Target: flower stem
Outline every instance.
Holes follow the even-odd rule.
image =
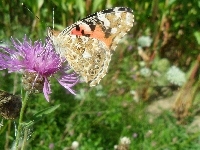
[[[28,135],[28,128],[25,128],[24,135],[23,139],[24,137],[21,149],[22,150],[26,149],[25,148],[26,143]]]
[[[9,140],[11,139],[9,139],[11,128],[11,121],[9,119],[8,124],[8,129],[6,133],[6,140],[5,144],[4,149],[10,149],[8,148],[9,146]]]
[[[22,130],[21,132],[22,128],[23,120],[24,113],[27,103],[29,96],[29,92],[26,92],[25,95],[22,100],[22,108],[21,108],[19,120],[17,132],[15,144],[15,150],[18,150],[19,143],[20,137]]]

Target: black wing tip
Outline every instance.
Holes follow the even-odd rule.
[[[106,13],[110,13],[115,11],[119,11],[126,12],[133,13],[133,10],[131,8],[127,7],[116,7],[112,8],[106,9],[101,12]]]
[[[133,13],[133,10],[131,8],[127,7],[115,7],[118,8],[119,11],[124,11],[128,12]]]

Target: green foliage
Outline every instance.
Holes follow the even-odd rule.
[[[5,44],[11,36],[21,39],[25,34],[31,38],[44,40],[47,34],[47,27],[52,27],[53,9],[54,11],[54,20],[56,29],[61,30],[76,21],[92,13],[108,8],[118,6],[124,6],[132,8],[134,11],[135,20],[134,27],[119,45],[113,56],[108,73],[98,86],[90,89],[86,83],[79,83],[75,88],[77,92],[76,96],[72,95],[68,93],[54,81],[51,82],[53,88],[51,96],[51,101],[48,103],[42,94],[32,95],[29,100],[24,120],[28,129],[27,149],[42,149],[47,150],[52,143],[55,149],[63,149],[71,146],[72,141],[78,141],[80,144],[80,150],[91,149],[100,150],[111,149],[118,144],[121,137],[126,136],[130,138],[131,142],[130,149],[133,150],[144,149],[152,150],[156,149],[161,150],[165,149],[176,150],[200,149],[199,142],[200,132],[193,133],[188,131],[190,120],[187,120],[188,125],[177,125],[174,117],[171,111],[165,111],[152,121],[146,108],[151,104],[149,100],[157,100],[161,98],[169,96],[178,86],[171,84],[166,78],[166,71],[173,65],[180,67],[183,71],[187,73],[192,63],[196,60],[200,50],[200,34],[199,30],[200,22],[200,2],[195,0],[189,1],[172,0],[168,1],[160,1],[156,0],[152,1],[142,0],[138,1],[128,0],[124,1],[108,0],[97,0],[93,1],[85,0],[56,0],[46,1],[42,0],[32,1],[25,0],[11,1],[1,0],[0,5],[0,33],[1,44]],[[0,148],[4,147],[9,140],[7,148],[11,146],[15,139],[15,131],[14,126],[17,121],[10,121],[4,120],[3,125],[0,129]],[[2,89],[9,91],[15,90],[20,95],[20,86],[21,77],[1,71],[0,85]],[[142,49],[149,58],[148,62],[138,55],[137,47],[140,46],[137,42],[140,36],[149,36],[153,41],[149,47],[142,47]],[[143,68],[151,70],[150,76],[146,76],[140,72]],[[199,106],[199,98],[195,98],[195,104],[196,110]],[[197,97],[200,97],[198,92]]]

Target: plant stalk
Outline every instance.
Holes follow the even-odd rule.
[[[20,137],[22,130],[23,118],[25,110],[29,96],[29,92],[26,92],[24,98],[22,100],[22,107],[20,113],[19,122],[17,132],[15,144],[15,150],[18,150]],[[24,147],[23,145],[22,147]]]

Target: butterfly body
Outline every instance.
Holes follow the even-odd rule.
[[[132,28],[134,19],[131,8],[119,7],[114,7],[116,8],[109,9],[96,13],[85,18],[73,24],[65,29],[61,33],[56,33],[49,30],[49,35],[52,40],[55,47],[56,52],[60,54],[60,56],[66,58],[66,59],[73,70],[84,78],[85,82],[89,82],[90,86],[94,86],[98,84],[102,78],[106,75],[111,58],[113,51],[115,50],[120,39]]]

